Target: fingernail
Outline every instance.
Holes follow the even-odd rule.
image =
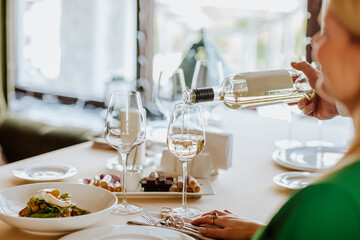
[[[199,227],[198,230],[200,234],[205,234],[207,231],[207,229],[202,227]]]

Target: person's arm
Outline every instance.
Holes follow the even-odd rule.
[[[341,187],[329,184],[319,184],[310,186],[298,192],[284,205],[267,226],[254,236],[253,240],[273,239],[280,240],[290,239],[294,240],[301,239],[360,239],[360,208],[359,203],[348,191]]]

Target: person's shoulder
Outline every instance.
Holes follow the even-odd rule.
[[[338,205],[342,202],[346,201],[350,201],[356,205],[357,205],[357,210],[360,211],[360,160],[349,165],[330,175],[322,180],[303,189],[295,193],[289,202],[310,202],[308,206],[315,206],[317,202],[325,208],[327,204],[329,205],[333,204]]]
[[[327,199],[324,205],[329,204],[338,204],[342,201],[350,201],[357,205],[357,210],[360,210],[360,161],[356,161],[323,179],[323,180],[309,186],[295,193],[293,197],[300,198],[304,200],[307,200],[315,204],[317,198],[320,200],[320,204],[326,197]]]
[[[325,203],[331,204],[332,202],[336,203],[340,203],[341,200],[351,201],[357,205],[360,212],[360,161],[356,161],[332,174],[322,180],[303,189],[296,193],[295,195],[300,195],[297,197],[305,198],[310,197],[310,201],[314,201],[315,198],[323,199],[324,198],[329,198]]]
[[[348,180],[346,179],[353,178],[360,179],[360,159],[358,159],[358,160],[344,167],[336,172],[335,172],[328,177],[327,180],[323,180],[326,181],[331,182],[335,182],[343,180]]]
[[[360,205],[360,161],[357,161],[353,163],[328,176],[328,177],[318,183],[319,185],[332,186],[338,186],[336,187],[341,188],[345,189],[355,197],[358,198],[359,203]]]
[[[318,203],[324,206],[324,204],[338,204],[341,199],[345,199],[352,198],[352,194],[342,185],[334,182],[323,181],[318,183],[311,185],[295,193],[289,200],[289,203],[293,201],[296,203],[301,202],[305,205],[316,207],[317,202]],[[326,199],[326,202],[321,202]]]
[[[360,237],[360,204],[348,190],[342,186],[328,182],[321,182],[310,186],[299,191],[290,198],[288,202],[284,205],[271,221],[265,230],[261,239],[353,239],[354,235]]]

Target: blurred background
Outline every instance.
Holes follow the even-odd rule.
[[[187,0],[168,1],[164,0],[144,1],[146,4],[131,0],[9,0],[9,18],[11,25],[8,44],[11,49],[9,57],[9,76],[15,87],[16,98],[10,99],[10,110],[18,115],[55,124],[67,124],[86,127],[99,131],[103,129],[103,120],[101,114],[101,104],[90,105],[91,101],[105,104],[109,92],[115,88],[135,88],[137,78],[137,61],[148,68],[152,67],[152,76],[147,75],[145,84],[155,84],[160,71],[173,71],[178,68],[185,57],[191,53],[190,48],[204,38],[203,50],[196,48],[193,54],[198,54],[197,59],[207,59],[206,51],[224,63],[225,73],[289,67],[289,62],[305,55],[306,36],[305,38],[307,4],[306,0],[276,0],[272,1],[260,0],[253,1],[237,0],[210,1],[200,0],[193,1]],[[75,99],[72,114],[68,114],[69,109],[61,105],[61,97]],[[146,63],[150,49],[140,49],[145,47],[152,48],[152,64]],[[151,25],[147,18],[152,18],[152,26],[140,26],[142,24]],[[36,98],[37,93],[42,94],[41,98]],[[140,27],[147,32],[138,31]],[[61,117],[54,113],[60,111]],[[137,58],[138,51],[142,54]],[[137,21],[145,19],[144,23]],[[81,114],[87,120],[83,121]]]
[[[1,3],[1,39],[2,107],[3,121],[0,127],[0,142],[6,155],[6,147],[12,135],[14,140],[23,139],[23,124],[27,121],[44,124],[58,133],[57,127],[68,127],[81,129],[82,138],[75,140],[82,142],[90,136],[101,135],[104,127],[105,109],[110,91],[117,89],[133,89],[141,92],[148,122],[165,119],[164,113],[159,106],[159,94],[167,83],[162,85],[159,80],[164,76],[168,78],[178,67],[182,69],[186,85],[181,88],[190,88],[192,83],[197,62],[205,63],[209,73],[220,63],[222,71],[214,85],[219,83],[222,76],[235,72],[288,68],[291,61],[306,59],[311,62],[309,52],[311,36],[319,29],[316,18],[321,6],[321,0],[220,0],[64,0],[6,0]],[[27,135],[25,146],[34,138]],[[271,112],[276,116],[281,110],[276,109]],[[50,150],[61,146],[55,144]],[[32,124],[29,129],[35,128]]]

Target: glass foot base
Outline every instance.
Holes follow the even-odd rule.
[[[186,217],[190,218],[200,216],[202,213],[201,209],[194,207],[188,207],[184,208],[182,207],[178,207],[180,208],[175,208],[174,211],[180,215],[182,217]]]
[[[117,205],[112,212],[113,214],[122,215],[128,215],[138,213],[142,211],[142,208],[138,206],[135,205],[125,204],[122,203]]]

